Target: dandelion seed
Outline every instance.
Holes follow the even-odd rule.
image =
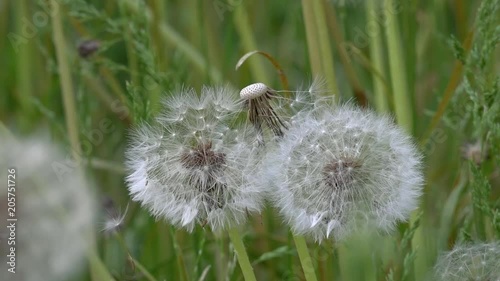
[[[275,112],[269,100],[275,97],[275,91],[262,83],[255,83],[243,88],[240,93],[240,97],[248,103],[248,118],[262,137],[262,124],[264,124],[272,131],[275,136],[282,137],[287,126]]]
[[[153,215],[164,218],[175,226],[183,227],[191,231],[196,223],[203,226],[207,225],[215,231],[242,224],[246,221],[247,211],[259,213],[263,199],[263,187],[253,185],[251,179],[255,174],[260,148],[256,141],[256,134],[253,129],[242,126],[234,121],[237,114],[241,113],[238,99],[235,92],[227,88],[210,88],[204,87],[199,97],[193,90],[183,91],[164,101],[163,112],[152,125],[144,125],[136,129],[131,138],[132,142],[127,152],[127,165],[130,172],[127,181],[132,197],[150,210]]]
[[[480,280],[498,280],[500,277],[500,243],[497,241],[492,243],[456,245],[451,251],[443,253],[439,258],[434,269],[434,280],[445,281],[457,281]]]
[[[275,205],[296,234],[307,234],[319,241],[332,235],[337,239],[341,239],[360,225],[373,225],[383,231],[390,231],[396,223],[407,219],[410,212],[417,207],[417,200],[421,193],[422,176],[420,170],[420,156],[408,136],[387,118],[377,116],[371,112],[344,105],[332,110],[326,107],[319,107],[315,110],[300,114],[293,120],[287,133],[276,149],[268,154],[263,166],[262,184],[275,187],[274,200]]]
[[[289,126],[289,120],[292,120],[297,113],[316,107],[319,103],[324,103],[332,97],[320,97],[320,94],[324,92],[324,82],[320,79],[315,79],[306,90],[290,91],[281,90],[279,91],[273,89],[262,83],[255,83],[243,88],[240,92],[240,97],[245,103],[248,113],[248,120],[255,128],[258,133],[259,141],[263,144],[264,132],[263,126],[267,127],[275,137],[282,137]],[[294,96],[289,98],[278,95],[278,93],[292,94]]]
[[[125,211],[118,210],[114,205],[114,202],[110,198],[106,198],[104,205],[104,209],[106,213],[105,220],[101,230],[103,232],[107,235],[115,233],[120,231],[123,225],[123,223],[127,213],[129,205],[126,206]]]

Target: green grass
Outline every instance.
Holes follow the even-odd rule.
[[[99,198],[108,197],[123,210],[129,203],[129,210],[119,236],[108,236],[95,231],[96,249],[89,250],[87,266],[69,280],[151,280],[251,280],[248,264],[244,275],[233,252],[242,250],[239,243],[232,244],[231,240],[241,236],[257,280],[426,280],[439,253],[462,241],[480,242],[500,239],[500,16],[500,0],[464,1],[340,0],[320,1],[208,1],[151,1],[131,0],[109,1],[86,0],[68,1],[19,1],[0,2],[0,65],[0,137],[24,138],[43,131],[65,147],[68,156],[86,161],[81,167],[97,186],[95,191]],[[280,65],[291,89],[297,89],[319,75],[325,78],[327,86],[338,102],[366,103],[367,107],[393,115],[399,124],[412,134],[424,156],[425,185],[420,207],[409,222],[400,224],[396,232],[382,237],[355,237],[342,242],[326,241],[320,244],[307,240],[308,250],[300,240],[297,246],[275,211],[269,208],[241,229],[239,235],[216,235],[199,226],[191,233],[171,228],[165,221],[157,221],[129,197],[124,180],[124,152],[130,127],[155,117],[160,99],[181,86],[191,86],[198,90],[204,85],[227,84],[239,89],[255,82],[263,82],[275,89],[283,89],[282,78],[266,57],[253,55],[235,71],[235,65],[244,54],[256,50],[266,52]],[[99,40],[102,44],[97,52],[85,59],[78,55],[78,44],[87,39]],[[481,162],[475,162],[462,156],[463,147],[472,142],[481,143]],[[58,8],[50,17],[47,13],[55,2]],[[377,7],[383,3],[396,4],[397,8]],[[35,13],[48,15],[45,21],[34,17]],[[112,125],[101,131],[103,121]],[[103,135],[97,142],[96,129]],[[90,144],[82,152],[81,144]]]

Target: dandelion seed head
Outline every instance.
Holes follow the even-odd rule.
[[[0,148],[0,168],[4,171],[11,168],[16,168],[15,181],[16,215],[16,252],[18,267],[17,275],[28,281],[35,280],[66,280],[73,274],[81,268],[87,250],[91,244],[90,237],[95,219],[95,203],[91,189],[91,185],[79,171],[78,163],[65,155],[49,140],[44,137],[40,136],[35,138],[14,141],[6,140]],[[2,268],[0,275],[0,280],[11,280],[12,276],[6,269]],[[7,183],[7,172],[0,174],[1,181]],[[2,228],[0,232],[2,237],[7,228]],[[10,277],[1,278],[4,274],[9,274]],[[4,201],[5,194],[0,194]],[[2,264],[7,265],[3,259]]]
[[[236,114],[240,113],[239,100],[235,92],[226,87],[220,88],[212,88],[204,87],[199,97],[192,89],[177,94],[173,101],[165,100],[163,112],[152,124],[141,126],[134,131],[131,137],[131,144],[127,152],[127,166],[129,170],[127,181],[133,199],[140,202],[157,217],[165,219],[174,225],[191,231],[196,224],[205,225],[216,231],[244,223],[248,212],[260,212],[263,199],[263,187],[252,185],[251,176],[255,174],[259,148],[253,128],[243,126],[239,127],[234,121]],[[174,117],[180,115],[179,111],[183,112],[184,120],[176,122]]]
[[[339,240],[360,225],[368,223],[383,231],[390,231],[397,222],[406,220],[412,210],[416,208],[418,198],[421,192],[422,176],[420,170],[420,157],[408,136],[389,119],[348,105],[343,105],[332,111],[326,108],[298,116],[277,149],[269,153],[265,161],[265,168],[273,167],[272,172],[264,172],[263,180],[275,187],[274,201],[280,212],[296,233],[310,235],[317,240],[328,238],[331,234]]]
[[[489,243],[456,245],[451,251],[441,254],[434,268],[434,280],[445,281],[489,280],[497,280],[500,276],[500,243],[496,241]]]

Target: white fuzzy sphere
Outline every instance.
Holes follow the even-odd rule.
[[[496,241],[496,242],[477,244],[456,245],[453,250],[442,254],[438,259],[434,271],[434,280],[445,281],[458,281],[483,280],[500,281],[500,242]]]
[[[17,266],[16,274],[9,273],[6,268],[8,259],[4,254],[0,259],[0,280],[23,280],[27,281],[50,280],[67,280],[74,273],[83,267],[86,254],[91,245],[91,240],[95,218],[96,204],[93,195],[91,186],[79,170],[82,164],[71,160],[68,154],[64,154],[48,138],[38,137],[38,138],[14,140],[2,139],[0,149],[0,181],[6,184],[0,193],[0,199],[7,204],[7,179],[11,180],[10,198],[15,198],[15,218],[17,218],[15,233],[15,244],[7,244],[7,238],[12,237],[10,231],[5,226],[0,229],[0,252],[7,254],[4,248],[16,247]],[[5,222],[7,218],[7,205],[0,217]],[[16,169],[15,177],[9,177],[8,169]]]
[[[129,173],[127,180],[129,190],[134,200],[141,202],[155,216],[165,219],[172,224],[191,231],[196,223],[209,226],[216,231],[244,223],[247,217],[247,212],[260,212],[263,201],[263,188],[252,184],[250,180],[255,173],[259,147],[252,129],[236,125],[235,118],[241,109],[236,92],[226,88],[212,88],[204,87],[199,98],[194,90],[182,91],[165,100],[162,113],[151,125],[144,125],[136,129],[131,136],[131,143],[126,154]]]
[[[423,180],[420,168],[420,156],[409,137],[388,118],[379,116],[372,112],[359,109],[345,104],[334,109],[326,108],[317,108],[312,112],[299,114],[292,119],[291,127],[277,148],[267,155],[261,179],[263,185],[270,185],[274,187],[274,203],[295,233],[309,235],[319,241],[332,235],[337,239],[341,239],[360,225],[372,225],[381,230],[390,231],[398,221],[404,221],[417,206]]]

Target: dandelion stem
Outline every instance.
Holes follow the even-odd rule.
[[[231,228],[228,232],[236,253],[238,261],[240,265],[245,281],[256,281],[256,278],[254,272],[243,243],[242,238],[236,228]]]
[[[302,267],[306,281],[317,281],[314,268],[312,261],[312,260],[308,251],[307,244],[304,237],[299,235],[293,235],[296,247]]]
[[[178,279],[182,281],[186,281],[188,280],[186,268],[181,248],[178,243],[175,230],[172,228],[170,228],[170,232],[175,253],[177,260],[177,265],[179,272],[180,278]]]

